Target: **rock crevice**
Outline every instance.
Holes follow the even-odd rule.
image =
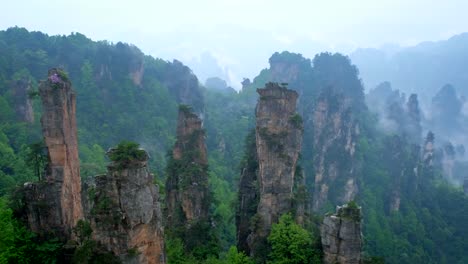
[[[361,258],[362,238],[361,229],[361,209],[351,202],[343,206],[338,206],[335,214],[325,216],[321,229],[321,241],[324,254],[323,263],[328,264],[361,264]]]
[[[132,161],[123,165],[118,162],[112,162],[108,167],[108,173],[104,175],[99,175],[84,184],[83,193],[83,202],[86,213],[93,229],[93,239],[120,258],[123,263],[166,263],[164,240],[164,234],[161,210],[159,201],[160,197],[157,185],[153,184],[153,176],[149,171],[147,165],[148,156],[146,152],[141,159]],[[117,149],[112,149],[107,153],[111,153]]]
[[[266,246],[266,239],[271,229],[272,224],[277,222],[281,215],[293,211],[293,205],[295,177],[296,168],[301,148],[303,131],[302,124],[302,119],[296,112],[296,105],[298,94],[294,91],[285,88],[276,83],[268,83],[265,88],[256,90],[260,96],[256,110],[256,126],[255,130],[256,148],[256,153],[258,160],[258,171],[256,179],[258,186],[258,204],[256,213],[252,220],[253,224],[252,231],[247,239],[251,255],[258,257],[265,252],[261,249]]]
[[[41,120],[43,134],[48,156],[48,163],[46,167],[45,178],[43,182],[25,184],[25,200],[27,216],[30,228],[35,232],[51,232],[64,239],[70,238],[72,234],[72,229],[83,216],[81,201],[81,184],[79,164],[76,118],[76,106],[75,95],[68,77],[61,69],[49,69],[48,80],[40,82],[39,91],[42,103],[43,113]]]
[[[312,117],[313,129],[313,148],[315,152],[313,161],[315,169],[315,187],[313,201],[313,211],[320,211],[327,202],[338,203],[348,202],[354,198],[358,191],[358,187],[356,177],[356,168],[357,166],[355,158],[356,144],[360,131],[359,126],[352,113],[352,100],[332,89],[328,89],[323,91],[319,97]]]

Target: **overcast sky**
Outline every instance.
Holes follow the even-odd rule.
[[[446,39],[455,34],[468,31],[468,0],[460,0],[283,0],[162,0],[96,0],[56,1],[16,0],[3,2],[1,6],[0,29],[5,29],[15,25],[52,34],[68,34],[72,32],[80,32],[95,40],[123,41],[135,44],[146,53],[167,59],[177,58],[196,68],[201,66],[194,65],[204,51],[215,58],[223,71],[237,81],[241,75],[249,74],[254,76],[253,69],[258,68],[257,72],[267,64],[267,60],[272,51],[290,50],[310,56],[321,50],[341,51],[347,53],[358,47],[378,47],[384,44],[391,43],[405,46],[428,40],[432,41]],[[242,62],[250,65],[243,65],[248,71],[234,70],[242,68]]]

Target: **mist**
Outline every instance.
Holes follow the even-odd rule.
[[[363,73],[364,82],[370,89],[382,81],[367,73],[368,68],[379,69],[387,65],[367,66],[354,51],[363,48],[371,48],[387,57],[402,47],[414,46],[421,42],[443,40],[465,31],[468,25],[464,10],[468,10],[468,3],[462,0],[440,1],[429,4],[425,1],[377,1],[296,1],[289,3],[282,1],[221,1],[205,0],[193,2],[181,1],[107,1],[50,1],[46,4],[34,1],[19,0],[2,3],[3,16],[0,22],[0,29],[5,29],[14,25],[55,35],[79,32],[95,40],[122,41],[137,45],[145,53],[168,60],[177,59],[190,66],[203,84],[208,77],[218,77],[227,81],[228,85],[238,89],[243,77],[253,78],[267,65],[266,61],[273,52],[287,50],[312,58],[319,51],[329,51],[349,54]]]

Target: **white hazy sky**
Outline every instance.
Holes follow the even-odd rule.
[[[128,33],[134,31],[150,34],[182,30],[201,31],[209,31],[220,25],[232,25],[275,33],[284,37],[300,35],[329,44],[351,43],[361,46],[374,46],[389,42],[404,44],[412,44],[419,41],[440,39],[466,30],[468,26],[468,1],[464,0],[306,0],[170,0],[163,1],[157,0],[89,0],[61,1],[15,0],[1,3],[2,14],[0,24],[3,29],[15,25],[43,31],[53,34],[66,34],[74,31],[81,32],[95,39],[111,38],[116,40],[125,38]]]
[[[58,1],[22,0],[8,1],[2,0],[1,6],[0,29],[5,29],[15,25],[52,34],[68,34],[72,32],[80,32],[95,40],[123,41],[133,43],[142,48],[144,52],[167,59],[178,58],[188,62],[206,51],[211,52],[221,66],[233,69],[244,61],[238,53],[243,52],[250,57],[257,55],[261,65],[265,64],[271,51],[289,49],[310,56],[319,49],[348,52],[357,47],[377,47],[387,43],[403,45],[412,45],[425,40],[440,40],[468,30],[468,0],[270,0],[124,0],[62,0]],[[259,55],[258,49],[264,50],[265,54]],[[243,50],[233,51],[237,47]]]

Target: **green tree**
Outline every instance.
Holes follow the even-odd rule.
[[[277,224],[273,224],[268,240],[271,247],[271,251],[269,255],[269,259],[268,263],[273,264],[304,264],[321,263],[319,255],[313,244],[313,239],[310,233],[294,222],[293,218],[290,213],[281,216],[279,221]]]
[[[140,148],[139,144],[134,142],[128,141],[121,141],[116,148],[111,150],[108,154],[110,160],[118,164],[122,168],[127,166],[131,163],[135,161],[141,161],[146,158],[146,152]]]
[[[7,201],[4,199],[0,199],[0,230],[1,234],[0,239],[0,264],[13,263],[44,263],[49,264],[56,263],[57,256],[61,253],[62,244],[55,238],[51,238],[47,239],[38,237],[33,233],[28,230],[20,223],[13,218],[13,211],[7,205]]]
[[[242,252],[238,252],[237,248],[235,246],[231,246],[226,256],[226,263],[229,264],[254,264],[254,261],[247,256]]]
[[[29,145],[28,148],[26,156],[26,162],[33,170],[35,174],[39,181],[41,180],[44,172],[44,169],[48,160],[48,156],[46,147],[44,141],[40,141]]]

